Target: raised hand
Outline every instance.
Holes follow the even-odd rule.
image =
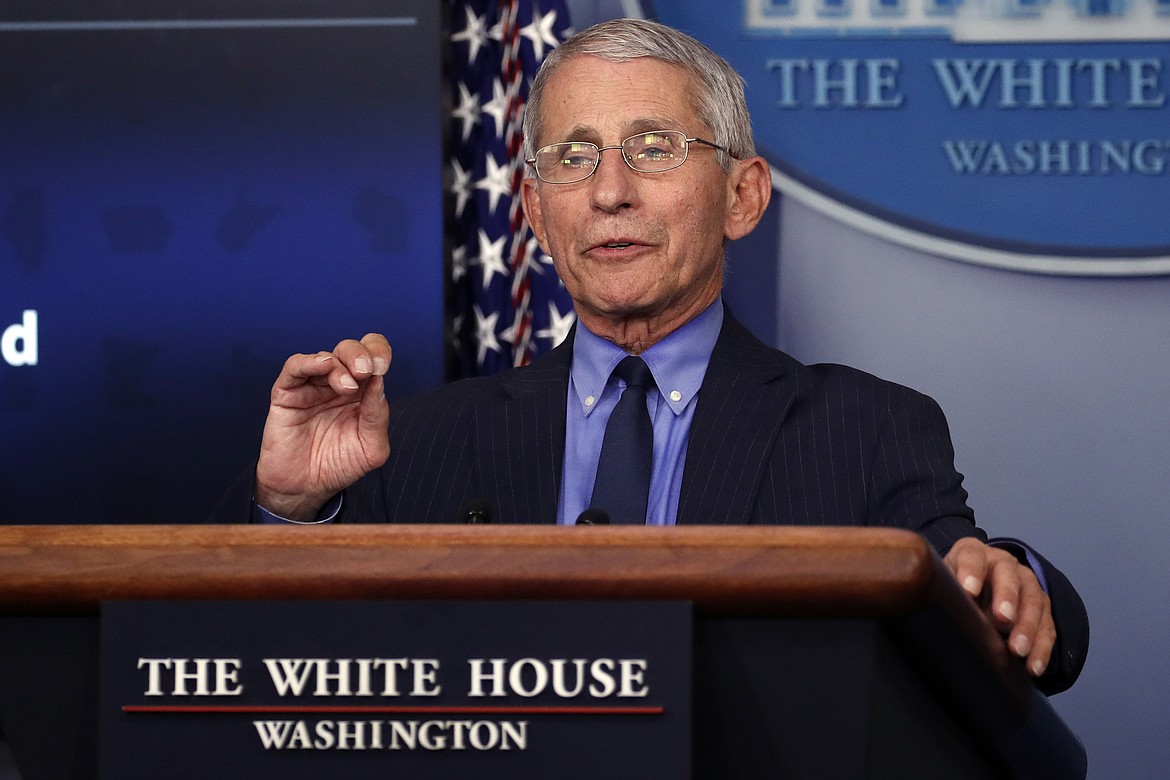
[[[391,347],[381,334],[368,334],[360,340],[342,340],[332,352],[292,355],[286,362],[273,387],[256,473],[255,501],[267,510],[289,520],[310,521],[331,497],[386,461],[390,451],[387,430],[389,415],[383,380],[391,360]]]

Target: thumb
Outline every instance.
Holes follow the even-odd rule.
[[[389,409],[384,390],[384,377],[375,375],[368,380],[363,389],[358,412],[358,431],[367,451],[384,460],[389,451],[388,433]]]

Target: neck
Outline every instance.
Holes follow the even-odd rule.
[[[688,307],[668,307],[665,311],[648,314],[634,313],[620,317],[610,317],[594,312],[579,309],[578,316],[581,324],[594,334],[611,342],[630,354],[639,355],[683,326],[707,309],[719,295],[717,290],[715,296],[703,299]]]

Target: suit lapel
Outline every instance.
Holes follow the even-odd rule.
[[[566,398],[572,339],[571,334],[561,345],[526,368],[501,374],[499,390],[478,407],[475,422],[475,438],[481,483],[492,494],[490,499],[501,523],[547,523],[556,521],[564,452]]]
[[[744,523],[751,517],[768,457],[795,393],[791,370],[785,365],[785,356],[761,343],[731,316],[728,311],[701,388],[689,440],[677,519],[678,524],[713,524]]]

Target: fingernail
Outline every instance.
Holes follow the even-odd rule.
[[[359,373],[367,374],[372,372],[372,366],[369,358],[363,356],[356,359],[355,364],[355,370]]]
[[[1000,603],[999,610],[1000,614],[1008,621],[1014,621],[1016,617],[1016,611],[1014,605],[1005,601]]]
[[[963,582],[963,586],[966,591],[972,595],[979,595],[979,582],[975,576],[968,576]]]
[[[1030,640],[1025,636],[1020,635],[1013,641],[1013,649],[1016,654],[1021,657],[1026,657],[1030,649]]]
[[[374,374],[381,376],[386,373],[388,366],[386,360],[377,356],[374,360]]]
[[[358,384],[355,379],[347,375],[347,376],[341,378],[340,381],[341,386],[347,389],[357,389],[359,385]]]
[[[1032,663],[1031,667],[1031,671],[1034,676],[1038,677],[1042,675],[1045,669],[1045,665],[1041,661],[1037,660]]]
[[[325,355],[317,357],[317,362],[324,362],[331,361],[334,357],[330,354]]]

